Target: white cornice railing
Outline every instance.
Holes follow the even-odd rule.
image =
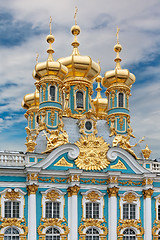
[[[7,152],[3,151],[5,152],[0,152],[0,166],[24,166],[25,164],[25,154],[16,152]]]

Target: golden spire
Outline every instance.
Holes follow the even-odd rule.
[[[120,63],[121,61],[121,57],[120,59],[119,53],[121,52],[122,48],[122,47],[119,42],[119,30],[120,30],[117,25],[117,31],[116,35],[117,39],[117,43],[114,47],[114,51],[118,54],[117,55],[114,61],[116,62],[116,69],[121,69]]]
[[[74,13],[75,24],[76,25],[72,26],[71,31],[74,36],[74,41],[72,42],[73,50],[72,55],[80,55],[78,48],[79,44],[80,45],[77,40],[77,35],[81,34],[80,33],[80,28],[77,24],[77,15],[78,9],[79,8],[75,7],[75,15]]]
[[[52,19],[50,15],[50,24],[49,22],[50,33],[47,37],[46,39],[49,44],[49,49],[47,51],[48,55],[49,53],[48,57],[48,61],[53,61],[53,55],[51,55],[55,52],[54,51],[52,48],[52,44],[54,41],[55,40],[53,35],[52,34],[51,27]]]
[[[96,80],[97,84],[98,84],[96,89],[97,93],[96,99],[98,99],[102,98],[101,93],[102,87],[101,89],[100,85],[102,78],[99,74],[99,76],[97,76]]]
[[[38,59],[39,55],[37,52],[36,57],[36,63],[38,63]]]

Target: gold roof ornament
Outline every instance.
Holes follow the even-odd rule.
[[[46,40],[49,45],[49,47],[47,51],[48,55],[48,57],[47,61],[38,63],[38,59],[37,58],[37,63],[33,72],[33,78],[37,79],[35,80],[39,80],[43,77],[48,75],[52,75],[60,77],[62,79],[65,77],[68,72],[68,69],[63,65],[59,62],[58,61],[54,61],[53,56],[54,51],[52,47],[52,44],[55,40],[54,36],[52,34],[51,27],[52,19],[50,16],[50,23],[49,25],[50,33],[46,38]]]
[[[97,95],[95,99],[93,99],[93,103],[94,105],[97,117],[101,119],[104,119],[107,115],[106,111],[108,106],[108,102],[107,98],[102,98],[101,93],[102,88],[100,86],[101,80],[102,82],[102,78],[99,74],[96,79],[96,81],[98,85],[96,89],[97,93]]]
[[[39,92],[36,88],[36,91],[33,93],[25,95],[23,100],[21,104],[24,109],[29,109],[31,107],[35,107],[37,106],[38,108],[39,104]]]
[[[71,56],[66,57],[64,58],[60,58],[58,61],[65,65],[68,69],[68,73],[67,78],[74,77],[82,77],[91,80],[95,78],[99,75],[100,71],[100,67],[98,63],[94,62],[89,56],[81,56],[78,48],[80,44],[77,40],[77,37],[80,33],[80,28],[77,24],[77,14],[78,10],[76,6],[74,18],[75,20],[75,24],[76,25],[72,26],[71,31],[74,36],[74,40],[71,45],[73,46],[73,50]]]
[[[142,152],[144,156],[145,159],[149,159],[150,155],[152,151],[152,150],[149,149],[148,145],[147,143],[145,149],[142,150]]]
[[[130,88],[135,81],[136,78],[135,78],[134,74],[130,73],[128,69],[122,69],[120,63],[122,61],[119,55],[120,51],[121,53],[122,48],[121,44],[119,42],[119,30],[120,30],[117,26],[117,34],[116,32],[117,39],[117,43],[114,47],[114,51],[118,54],[117,55],[114,61],[116,62],[116,66],[114,70],[108,71],[106,72],[102,81],[102,85],[107,88],[114,84],[119,84],[128,86]]]

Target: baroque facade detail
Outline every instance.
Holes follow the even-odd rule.
[[[36,193],[38,189],[38,185],[34,184],[30,185],[27,185],[27,187],[28,195],[35,194],[36,194]]]

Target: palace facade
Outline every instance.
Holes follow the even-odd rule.
[[[150,160],[151,151],[147,144],[145,149],[141,149],[141,143],[144,139],[138,141],[134,135],[130,124],[129,101],[132,85],[135,81],[135,76],[126,69],[122,69],[120,54],[122,47],[119,41],[119,34],[117,29],[117,42],[114,48],[116,54],[114,70],[108,71],[101,77],[100,72],[100,65],[88,56],[80,55],[78,37],[80,30],[75,16],[75,24],[71,29],[74,39],[72,43],[73,50],[70,56],[60,58],[56,62],[53,58],[53,52],[52,45],[54,41],[50,25],[50,34],[46,37],[49,47],[47,51],[48,55],[46,62],[37,62],[33,74],[35,81],[34,93],[25,95],[21,106],[26,109],[27,128],[26,153],[1,151],[0,156],[0,207],[1,211],[0,224],[0,240],[117,240],[160,240],[160,163]],[[94,81],[97,82],[97,98],[92,98]],[[106,98],[101,96],[102,86],[105,90]]]

